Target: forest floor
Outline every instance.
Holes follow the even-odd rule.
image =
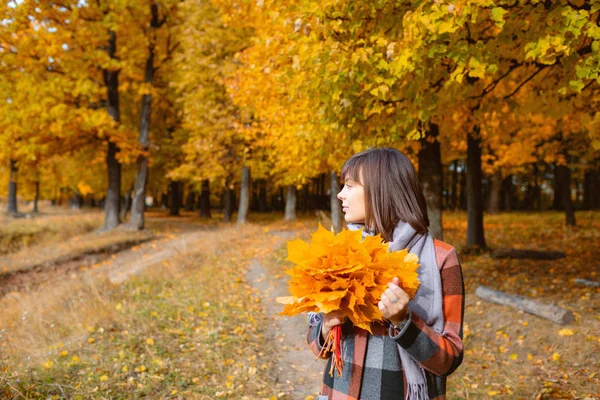
[[[315,360],[306,345],[305,317],[280,317],[275,297],[286,294],[286,240],[300,238],[308,240],[317,227],[316,217],[304,216],[294,223],[283,223],[281,214],[251,215],[249,223],[241,227],[220,222],[220,214],[207,221],[185,212],[181,217],[167,217],[165,211],[154,210],[147,213],[148,229],[142,233],[119,230],[108,234],[95,233],[102,223],[101,213],[51,212],[19,224],[5,223],[0,226],[0,237],[19,238],[22,231],[32,232],[28,243],[4,247],[0,260],[0,398],[181,398],[312,399],[318,390],[324,363]],[[600,289],[575,284],[574,278],[600,281],[600,263],[596,247],[600,240],[600,212],[577,212],[578,227],[564,228],[564,216],[558,213],[485,215],[486,241],[491,248],[520,248],[565,251],[566,258],[553,261],[494,259],[486,252],[478,254],[464,252],[466,213],[444,213],[444,240],[458,247],[465,280],[466,298],[463,365],[448,379],[448,399],[512,398],[517,399],[600,399]],[[554,303],[573,312],[576,320],[564,326],[477,298],[474,290],[481,285]]]

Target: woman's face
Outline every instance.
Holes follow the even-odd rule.
[[[337,196],[342,202],[342,210],[345,214],[345,220],[349,223],[365,223],[365,211],[364,190],[363,186],[354,180],[349,178],[346,178],[344,186]]]

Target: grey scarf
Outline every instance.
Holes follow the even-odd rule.
[[[408,304],[411,313],[415,313],[429,326],[436,331],[442,333],[444,322],[442,310],[442,296],[441,279],[436,259],[433,239],[429,233],[422,235],[418,233],[407,223],[400,221],[394,230],[392,241],[388,243],[390,251],[398,251],[407,248],[409,252],[418,256],[420,261],[418,272],[420,286],[415,296]],[[405,374],[408,386],[406,399],[417,400],[429,400],[425,374],[422,366],[409,355],[402,347],[398,345],[399,354]],[[347,227],[351,230],[357,230],[365,228],[363,224],[350,223]],[[362,233],[363,237],[375,234],[364,229]]]

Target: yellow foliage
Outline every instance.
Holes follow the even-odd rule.
[[[288,257],[285,259],[297,265],[286,272],[292,277],[288,284],[291,296],[277,298],[278,302],[285,305],[282,315],[290,316],[309,311],[328,313],[339,310],[358,327],[371,331],[371,322],[382,322],[383,318],[377,306],[382,294],[394,277],[398,277],[402,288],[411,298],[415,295],[419,285],[417,270],[418,266],[418,257],[405,251],[389,252],[387,243],[383,242],[380,235],[366,237],[361,241],[362,231],[344,230],[337,235],[319,225],[319,229],[313,234],[311,242],[307,243],[299,239],[288,242]]]

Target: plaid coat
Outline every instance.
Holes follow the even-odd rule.
[[[332,378],[329,374],[330,365],[332,361],[330,353],[321,356],[329,360],[325,369],[323,382],[319,400],[385,400],[389,399],[400,400],[406,397],[406,382],[397,348],[398,343],[424,368],[427,382],[429,398],[433,400],[444,400],[446,396],[446,377],[450,374],[461,364],[463,356],[463,342],[464,286],[461,268],[456,251],[452,246],[434,239],[436,259],[441,276],[443,303],[444,328],[442,332],[436,332],[430,327],[415,313],[409,313],[409,320],[399,332],[388,324],[373,326],[373,335],[346,322],[342,329],[344,337],[343,348],[344,367],[340,378],[335,371]],[[311,349],[315,355],[319,355],[323,344],[321,332],[321,323],[309,329],[307,340]]]

